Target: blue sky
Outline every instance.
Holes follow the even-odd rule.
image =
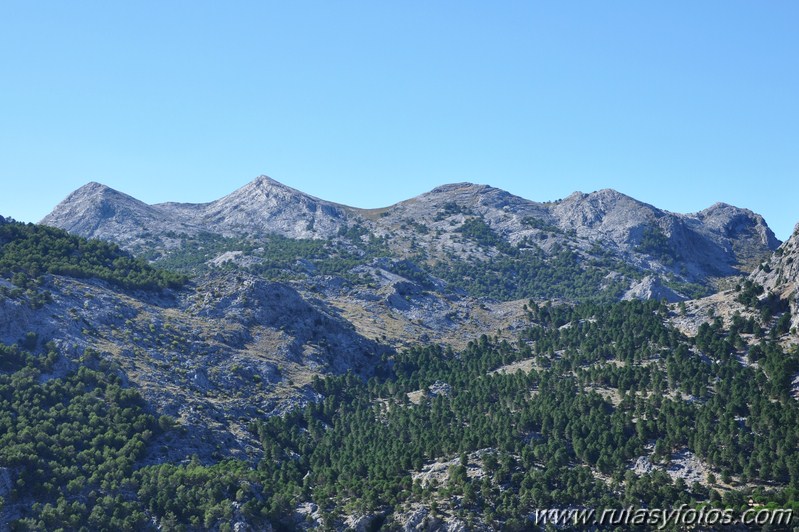
[[[0,214],[37,222],[71,191],[89,181],[101,182],[146,201],[213,201],[263,173],[312,195],[360,207],[385,206],[451,181],[487,183],[533,200],[552,200],[573,192],[612,188],[674,212],[693,212],[720,200],[762,213],[780,238],[786,238],[799,218],[799,3],[794,1],[546,2],[266,2],[30,2],[5,0],[0,7]]]

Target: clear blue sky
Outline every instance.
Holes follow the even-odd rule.
[[[761,212],[780,238],[786,238],[799,217],[799,1],[539,2],[438,1],[368,2],[88,2],[3,1],[0,7],[0,214],[35,222],[74,189],[93,179],[147,201],[211,201],[263,174],[319,197],[361,207],[382,207],[454,180],[486,183],[534,200],[557,199],[577,190],[612,188],[674,212],[693,212],[720,200]]]

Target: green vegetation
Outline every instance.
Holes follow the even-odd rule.
[[[689,299],[697,299],[711,295],[713,291],[710,287],[695,283],[677,281],[676,279],[666,280],[665,285],[675,291],[685,296]]]
[[[669,240],[660,227],[655,225],[645,227],[640,241],[635,249],[637,252],[647,254],[653,256],[665,265],[672,265],[678,257],[676,255],[670,244]]]
[[[472,215],[474,214],[471,209],[461,206],[454,202],[447,202],[437,214],[434,218],[434,221],[440,221],[457,214]]]
[[[461,352],[435,346],[414,348],[400,354],[382,376],[365,383],[352,376],[318,379],[313,386],[326,399],[281,419],[253,422],[268,455],[260,469],[292,467],[286,478],[304,478],[294,491],[311,497],[331,515],[391,507],[414,501],[430,504],[431,499],[460,507],[462,515],[483,516],[507,526],[522,523],[532,509],[571,504],[598,507],[647,506],[656,507],[703,503],[734,507],[750,495],[761,501],[793,502],[799,483],[799,409],[790,397],[790,377],[796,371],[799,353],[783,353],[774,343],[763,343],[766,359],[760,371],[740,364],[735,353],[736,334],[716,323],[704,326],[694,343],[663,324],[668,310],[656,302],[635,302],[604,306],[530,306],[531,326],[516,345],[483,337]],[[653,462],[666,463],[673,452],[690,450],[709,463],[723,478],[787,485],[786,491],[717,491],[699,484],[688,486],[659,471],[637,477],[628,471],[628,463],[654,448]],[[413,479],[412,472],[435,460],[459,458],[462,464],[483,468],[486,477],[466,476],[463,469],[451,468],[451,480],[443,485],[428,485]],[[407,393],[427,389],[439,381],[448,383],[451,393],[424,397],[420,404],[410,403]],[[507,375],[491,371],[522,359],[533,359],[537,369]],[[475,466],[473,453],[481,450],[483,458]],[[607,481],[598,480],[594,471],[608,475]],[[609,390],[613,401],[599,391]]]
[[[548,232],[557,233],[564,233],[560,228],[541,219],[529,216],[522,218],[522,224],[526,226]]]
[[[48,344],[46,355],[34,356],[17,346],[0,346],[0,465],[13,473],[14,487],[6,496],[5,505],[13,505],[26,501],[24,518],[16,523],[19,529],[37,529],[76,528],[82,524],[98,530],[101,526],[133,530],[145,524],[145,516],[140,507],[123,495],[131,486],[134,464],[142,457],[145,446],[157,429],[153,417],[143,412],[143,401],[135,391],[121,387],[117,378],[84,366],[61,377],[48,376],[58,355],[53,344]]]
[[[89,240],[71,235],[62,230],[45,226],[12,222],[0,224],[0,275],[9,279],[16,285],[22,288],[33,286],[42,275],[48,273],[80,278],[97,278],[123,288],[154,290],[180,287],[187,281],[184,275],[153,268],[143,260],[134,258],[113,244],[97,240]]]
[[[455,230],[460,233],[480,246],[486,248],[496,247],[500,252],[515,254],[518,250],[512,247],[503,239],[481,218],[472,217],[466,219],[462,225]]]
[[[758,284],[747,278],[743,283],[736,286],[736,301],[746,306],[754,309],[758,307],[760,303],[759,298],[764,292],[764,288]]]
[[[271,280],[290,280],[302,278],[309,274],[336,275],[353,280],[358,278],[351,273],[353,267],[366,263],[372,258],[389,254],[385,242],[368,233],[362,226],[355,225],[342,231],[338,239],[331,241],[312,239],[293,239],[277,235],[270,235],[257,238],[231,238],[205,233],[193,236],[182,235],[180,247],[163,255],[154,253],[145,256],[149,259],[155,261],[160,267],[184,273],[198,273],[211,269],[208,262],[226,252],[241,252],[251,259],[243,268]],[[219,265],[220,269],[234,269],[240,267],[231,261]]]
[[[343,515],[368,511],[392,511],[414,502],[456,513],[469,523],[479,518],[504,528],[524,527],[533,509],[572,505],[596,507],[670,507],[685,503],[738,508],[747,499],[793,506],[799,486],[799,408],[792,396],[791,379],[799,369],[799,348],[785,353],[755,322],[738,317],[726,329],[720,319],[702,326],[693,340],[664,324],[670,310],[663,303],[634,301],[607,305],[528,305],[528,326],[514,343],[483,336],[460,351],[436,345],[414,347],[385,360],[368,382],[351,374],[314,379],[312,387],[323,399],[280,417],[251,419],[250,429],[263,446],[263,459],[256,465],[230,460],[206,466],[197,462],[140,466],[147,443],[161,430],[176,430],[169,418],[158,421],[143,412],[142,400],[103,370],[83,367],[60,378],[47,376],[58,356],[51,343],[38,357],[25,351],[39,343],[34,334],[0,352],[0,466],[15,472],[15,487],[4,503],[25,510],[17,528],[71,527],[141,529],[155,522],[164,528],[225,529],[238,519],[261,527],[292,528],[291,511],[299,502],[315,501],[327,526],[336,527]],[[639,456],[649,455],[654,464],[666,465],[674,453],[691,451],[713,468],[708,483],[688,485],[658,469],[637,476],[628,467]],[[434,461],[452,461],[441,482],[424,482],[413,476]],[[749,349],[740,335],[752,330],[762,338]],[[524,360],[527,371],[496,371]],[[98,366],[96,356],[87,354],[85,364]],[[759,361],[757,367],[741,363],[741,357]],[[716,477],[734,488],[721,490]],[[765,487],[743,488],[748,481]]]
[[[455,287],[466,290],[472,296],[508,300],[534,298],[563,298],[578,301],[611,301],[617,298],[627,284],[621,280],[607,280],[607,259],[582,260],[577,253],[562,247],[550,256],[537,249],[518,250],[513,255],[500,255],[489,260],[463,260],[454,258],[436,263],[430,270],[432,274],[445,280]]]
[[[782,313],[782,315],[778,324],[778,330],[774,330],[774,334],[782,334],[787,333],[790,325],[790,315],[788,312],[788,302],[782,299],[776,294],[770,292],[761,298],[765,291],[763,287],[747,278],[743,283],[736,286],[736,301],[755,311],[759,312],[761,322],[766,326],[773,317]]]

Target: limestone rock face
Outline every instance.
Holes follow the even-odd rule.
[[[124,246],[133,244],[154,234],[162,234],[170,231],[196,233],[199,229],[186,221],[175,217],[169,211],[156,206],[148,205],[128,195],[96,182],[91,182],[73,192],[39,223],[60,228],[87,238],[98,238],[119,243]]]
[[[668,258],[666,263],[679,262],[693,280],[699,280],[703,277],[731,275],[735,269],[761,257],[779,246],[779,242],[762,217],[748,210],[719,203],[705,210],[691,214],[677,214],[662,210],[612,190],[605,189],[589,194],[576,193],[566,198],[552,209],[561,227],[575,231],[579,236],[608,243],[626,253],[655,254],[656,259]],[[647,237],[660,237],[661,249],[655,249],[647,245]]]
[[[229,234],[254,233],[274,233],[293,238],[331,238],[347,223],[347,208],[313,197],[281,184],[267,176],[261,176],[225,197],[196,209],[194,220],[196,224],[206,228],[216,227]]]
[[[790,303],[792,317],[792,326],[799,327],[799,224],[797,224],[792,234],[775,252],[769,259],[765,261],[752,273],[751,278],[767,290],[778,294]]]
[[[675,302],[688,299],[685,296],[667,287],[656,277],[648,276],[638,283],[635,283],[624,295],[622,299],[624,300],[639,299],[646,300],[650,299],[665,300],[669,302]]]
[[[758,269],[752,274],[752,278],[767,289],[781,289],[795,292],[799,284],[799,223],[792,234],[776,251],[768,260],[764,261]]]
[[[614,190],[606,189],[589,194],[576,192],[564,199],[553,207],[552,211],[560,227],[574,230],[578,236],[598,238],[612,242],[621,247],[635,246],[640,238],[643,224],[650,223],[663,216],[663,212],[649,205],[637,201]]]

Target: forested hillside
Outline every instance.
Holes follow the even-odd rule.
[[[48,273],[80,278],[94,278],[103,280],[123,288],[154,290],[181,287],[186,281],[186,277],[166,270],[153,268],[144,260],[135,258],[114,244],[97,240],[89,240],[72,235],[62,230],[51,227],[5,221],[0,226],[0,276],[11,279],[19,288],[24,288],[31,282],[35,283],[42,275]]]
[[[3,496],[7,515],[17,515],[22,527],[55,528],[58,523],[89,523],[94,527],[133,529],[153,525],[224,529],[238,521],[287,529],[311,523],[338,528],[348,515],[371,515],[390,528],[400,523],[405,515],[425,509],[428,518],[524,529],[534,509],[568,505],[668,507],[682,503],[739,508],[752,496],[757,502],[793,505],[799,485],[799,413],[790,382],[799,367],[799,351],[781,349],[775,332],[756,324],[749,333],[740,325],[726,327],[718,320],[703,327],[696,339],[686,338],[665,324],[670,309],[659,302],[634,302],[600,306],[528,305],[528,325],[513,344],[483,336],[461,351],[433,345],[406,350],[384,363],[368,381],[352,375],[317,378],[312,385],[321,400],[279,417],[249,419],[249,429],[264,448],[260,462],[166,464],[141,467],[140,459],[155,432],[180,430],[168,419],[143,413],[140,396],[124,389],[99,366],[43,379],[59,356],[48,347],[33,357],[22,347],[3,347],[2,401],[4,434],[0,465],[15,481]],[[671,475],[667,466],[688,454],[702,467],[688,475]]]

